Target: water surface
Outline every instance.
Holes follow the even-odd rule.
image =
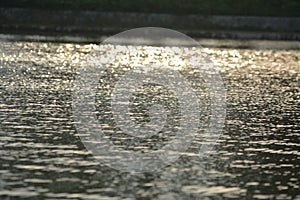
[[[136,174],[117,171],[98,162],[84,147],[75,128],[72,116],[72,90],[77,68],[93,50],[94,45],[24,42],[4,42],[0,43],[0,160],[0,193],[1,199],[115,199],[122,198],[133,199],[137,198],[174,199],[220,199],[225,198],[248,199],[300,199],[300,150],[300,113],[300,50],[266,50],[221,48],[191,49],[178,48],[189,56],[195,55],[205,51],[219,68],[227,91],[227,114],[224,130],[208,160],[200,160],[197,153],[202,141],[196,138],[185,154],[172,165],[168,166],[157,172]],[[135,140],[119,132],[112,119],[109,107],[110,87],[124,73],[116,68],[109,68],[106,76],[100,84],[98,101],[99,121],[106,129],[108,134],[116,133],[113,142],[134,151],[151,150],[161,147],[172,135],[172,128],[176,127],[176,117],[178,113],[176,99],[165,90],[154,86],[143,88],[133,101],[139,106],[133,109],[135,119],[147,120],[147,106],[138,104],[142,102],[162,101],[175,117],[170,119],[169,135],[142,141]],[[207,98],[203,92],[199,75],[186,69],[178,69],[194,83],[194,86],[205,105]],[[151,95],[147,96],[148,91]]]

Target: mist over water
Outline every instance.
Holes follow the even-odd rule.
[[[208,159],[199,158],[198,153],[202,143],[203,126],[187,151],[173,164],[153,173],[127,173],[118,171],[98,162],[84,147],[75,128],[72,116],[72,99],[73,85],[76,75],[76,70],[93,50],[95,45],[23,42],[1,42],[0,49],[0,198],[16,199],[20,198],[37,199],[94,199],[123,197],[127,198],[190,199],[208,198],[217,199],[225,198],[288,199],[299,198],[300,172],[300,113],[300,50],[269,50],[213,48],[204,49],[176,47],[178,51],[190,56],[205,52],[218,67],[227,91],[227,113],[224,130]],[[120,67],[115,66],[108,69],[105,77],[99,83],[99,89],[96,99],[99,122],[110,139],[125,150],[145,152],[158,149],[171,139],[178,124],[178,102],[167,89],[156,85],[150,85],[140,88],[132,99],[132,119],[140,123],[149,120],[148,109],[154,102],[160,102],[169,113],[166,125],[160,134],[146,139],[137,139],[122,133],[114,123],[109,103],[113,86],[126,70],[126,66]],[[200,105],[208,109],[202,113],[201,123],[205,124],[209,117],[210,104],[201,75],[198,71],[185,66],[175,68],[190,81],[200,100]],[[103,48],[103,55],[113,47],[108,45]]]

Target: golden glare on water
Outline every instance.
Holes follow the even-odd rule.
[[[122,55],[121,56],[120,59],[116,60],[117,59],[110,60],[113,64],[114,67],[119,67],[119,65],[129,65],[134,67],[143,66],[141,67],[150,66],[168,67],[175,70],[182,69],[186,66],[186,63],[183,58],[179,57],[177,53],[177,56],[172,49],[168,48],[158,47],[128,46],[115,46],[114,50],[111,52],[115,53],[116,51],[115,57],[119,57],[118,53]],[[110,44],[107,48],[113,48]]]

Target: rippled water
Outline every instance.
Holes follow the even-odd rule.
[[[1,158],[0,177],[0,199],[17,199],[21,198],[38,199],[112,199],[116,198],[195,199],[219,199],[226,198],[249,199],[300,199],[300,130],[299,126],[300,122],[300,51],[292,50],[273,50],[223,49],[214,48],[201,50],[178,48],[189,56],[195,55],[205,51],[219,68],[227,91],[227,113],[224,130],[209,158],[200,160],[197,153],[202,141],[196,139],[184,155],[172,165],[168,166],[157,172],[136,174],[116,171],[98,162],[84,147],[75,128],[72,116],[72,90],[77,68],[93,50],[95,45],[19,42],[1,42],[0,47],[0,135],[0,154]],[[109,133],[114,133],[116,126],[112,121],[112,116],[109,110],[110,83],[114,83],[123,72],[110,67],[99,88],[98,109],[99,121]],[[167,91],[154,86],[142,89],[133,101],[138,105],[140,101],[161,101],[176,117],[176,99]],[[134,140],[118,132],[113,141],[117,144],[126,145],[129,150],[137,151],[159,148],[169,136],[143,141]],[[201,94],[201,81],[196,72],[190,73],[189,69],[180,69],[190,80],[195,82],[194,88]],[[135,119],[147,120],[146,107],[142,106],[132,110]],[[149,100],[146,91],[150,92],[153,98]],[[172,123],[176,125],[176,119],[170,119]],[[202,101],[206,99],[204,94]]]

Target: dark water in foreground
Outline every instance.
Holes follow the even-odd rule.
[[[89,45],[13,42],[1,42],[0,47],[0,164],[0,199],[116,199],[123,198],[132,199],[136,198],[173,199],[221,199],[225,198],[246,199],[300,199],[300,88],[300,51],[276,50],[222,49],[214,48],[205,50],[216,65],[220,67],[222,76],[227,92],[227,114],[224,131],[211,154],[210,159],[199,160],[197,150],[202,145],[200,140],[194,141],[187,152],[173,164],[157,172],[136,174],[118,171],[99,163],[84,147],[74,126],[72,115],[72,88],[76,69],[94,47]],[[117,70],[111,69],[101,88],[106,96],[99,99],[99,122],[110,127],[110,131],[115,130],[114,124],[108,122],[111,117],[105,107],[110,89],[108,83],[115,81],[119,75]],[[153,143],[153,139],[139,144],[131,143],[132,150],[150,149],[158,143],[168,139],[164,138]],[[198,49],[185,49],[186,55],[192,55],[199,53]],[[199,77],[189,74],[190,81],[199,82]],[[169,100],[166,106],[171,109],[177,105]],[[116,142],[126,139],[125,135],[114,138]],[[156,95],[164,97],[170,95],[158,91]],[[188,71],[181,70],[188,75]],[[141,115],[135,117],[143,117],[143,111]]]

